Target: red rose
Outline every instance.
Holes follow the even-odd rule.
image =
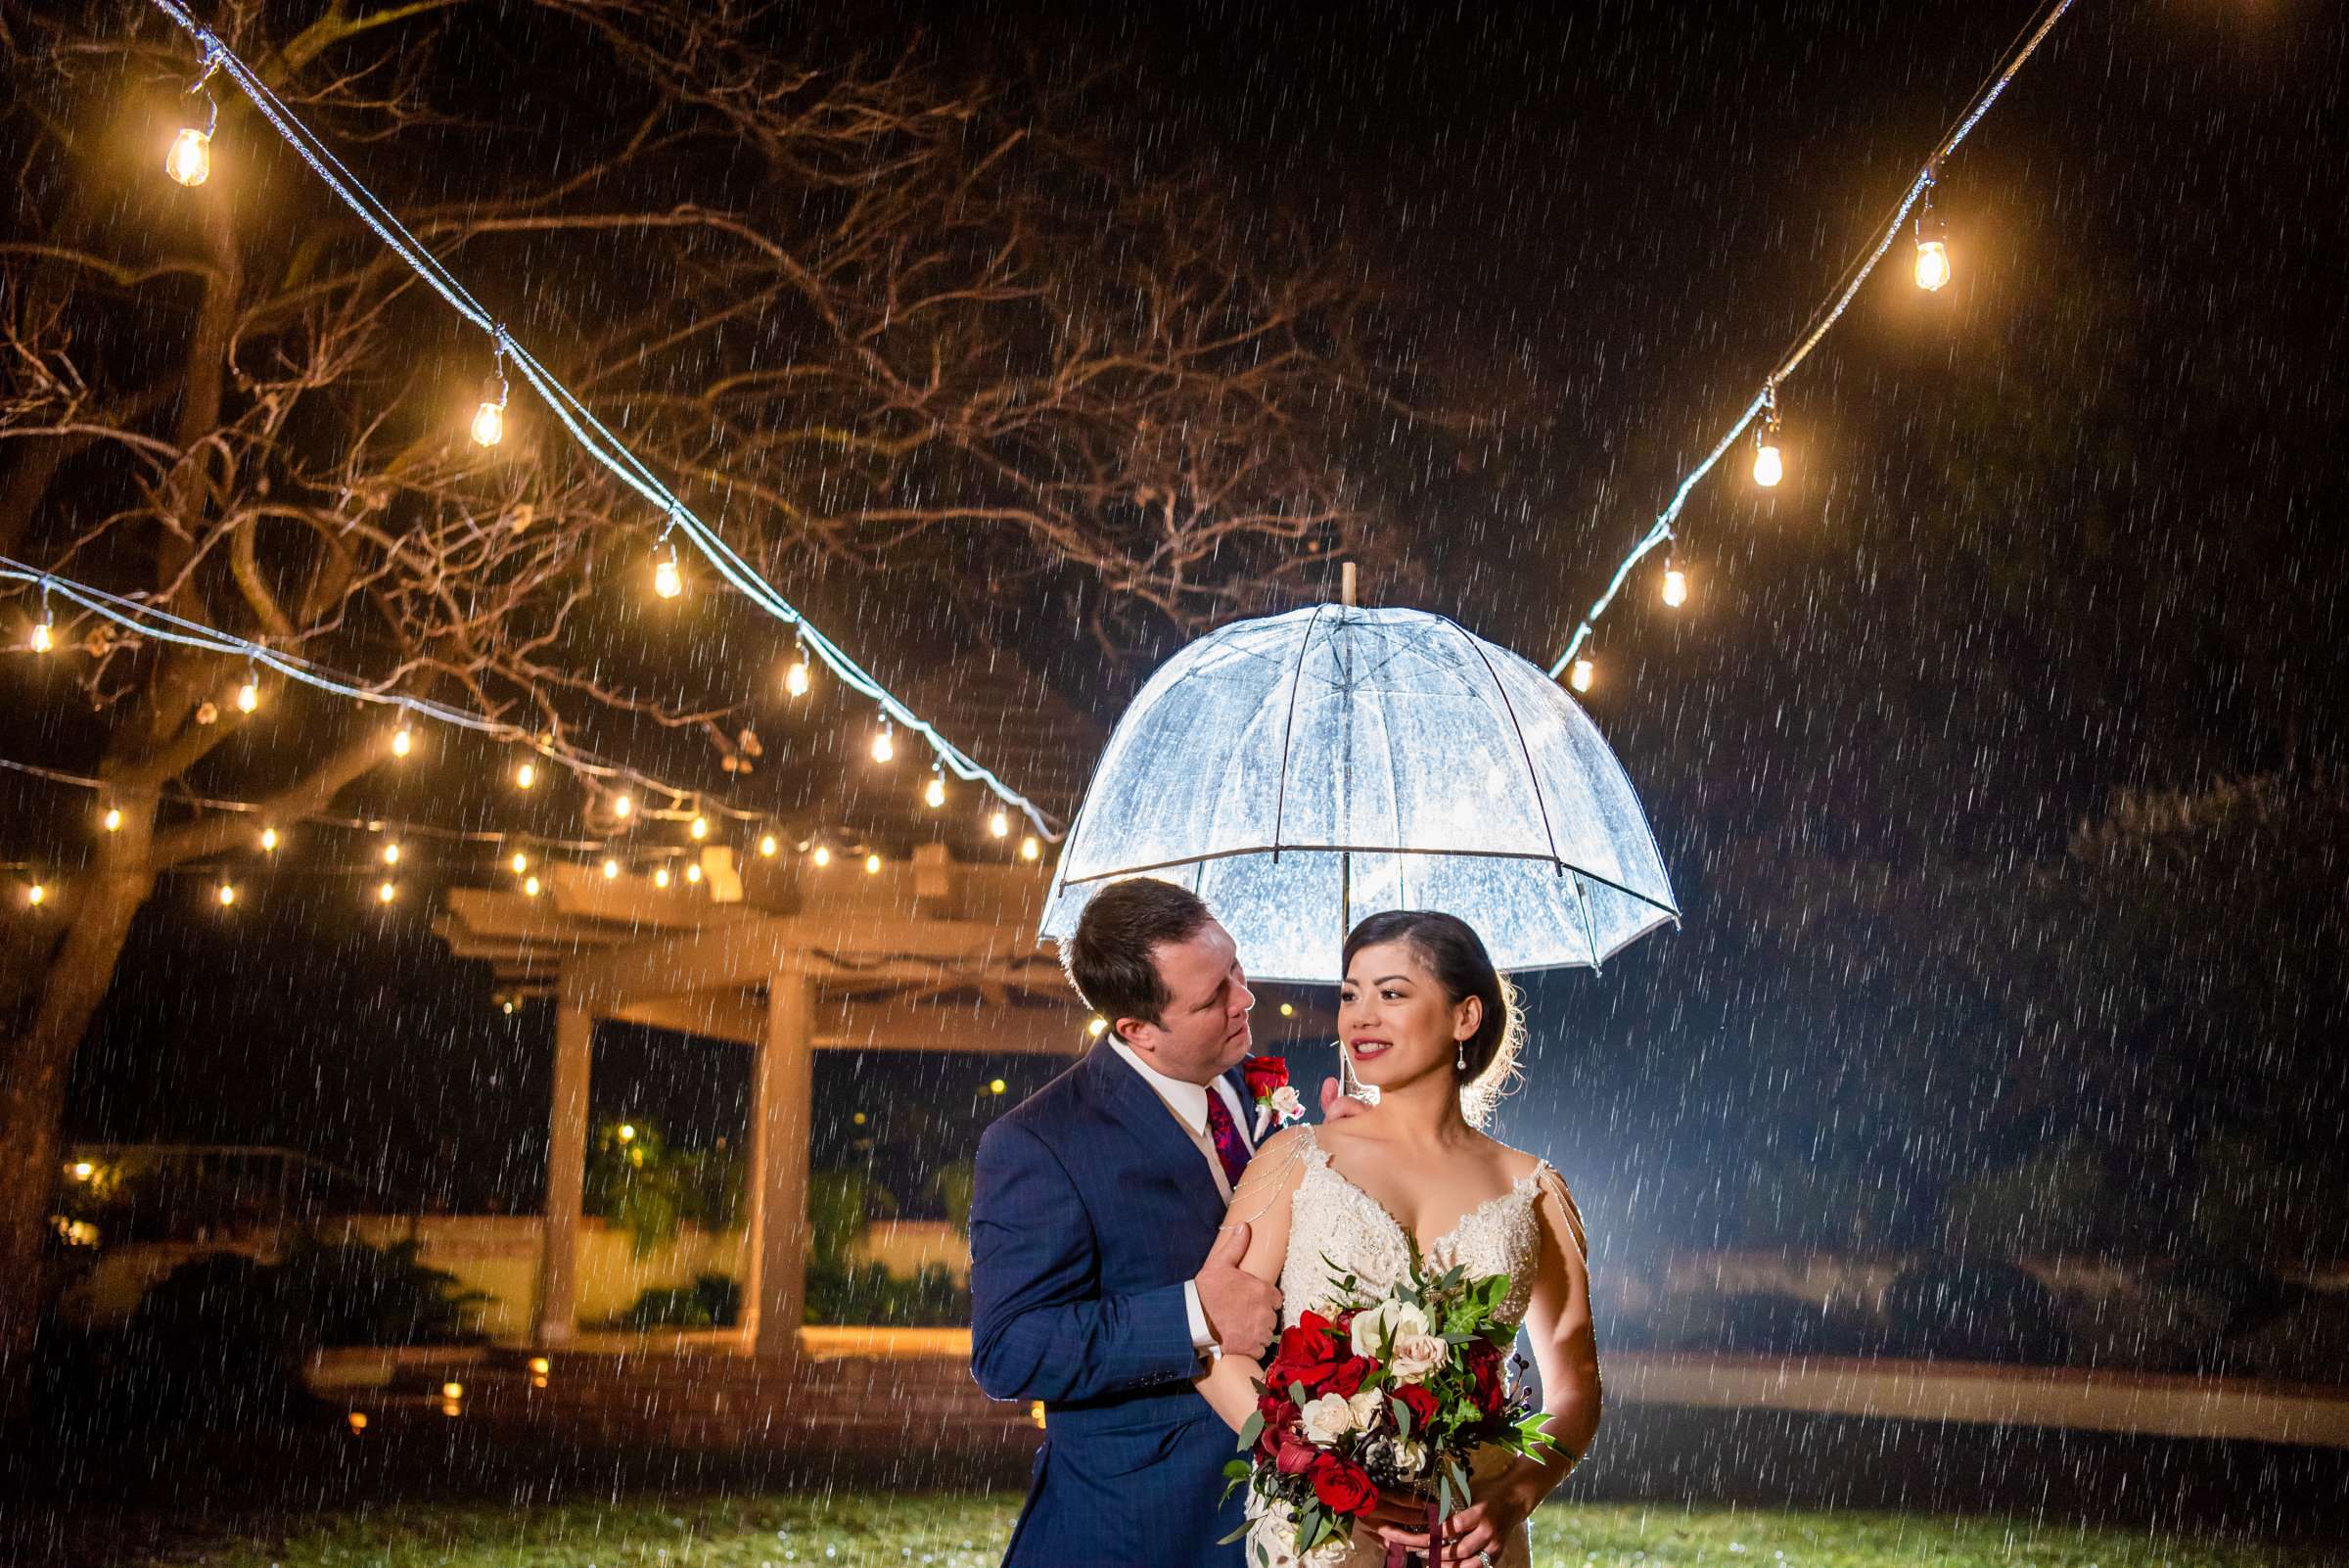
[[[1377,1367],[1377,1362],[1369,1358],[1351,1356],[1339,1361],[1332,1367],[1320,1392],[1337,1394],[1349,1399],[1359,1391],[1365,1378]]]
[[[1295,1476],[1309,1472],[1322,1456],[1321,1451],[1295,1432],[1284,1431],[1280,1436],[1273,1457],[1277,1472],[1284,1476]]]
[[[1253,1099],[1261,1100],[1289,1084],[1289,1075],[1284,1058],[1273,1056],[1250,1055],[1243,1060],[1242,1069],[1248,1092]]]
[[[1310,1392],[1317,1392],[1330,1374],[1337,1360],[1337,1347],[1330,1335],[1328,1320],[1310,1311],[1302,1314],[1298,1323],[1281,1334],[1273,1362],[1267,1372],[1267,1381],[1283,1390],[1291,1383],[1303,1384]]]
[[[1421,1434],[1435,1419],[1441,1407],[1437,1397],[1426,1387],[1416,1384],[1397,1386],[1390,1391],[1392,1397],[1402,1403],[1409,1412],[1413,1435]]]
[[[1480,1411],[1488,1416],[1497,1414],[1506,1404],[1507,1396],[1500,1352],[1483,1342],[1470,1346],[1468,1363],[1474,1382],[1473,1400]]]
[[[1325,1507],[1339,1514],[1359,1514],[1370,1508],[1378,1499],[1378,1491],[1363,1468],[1334,1454],[1323,1453],[1316,1458],[1308,1472],[1316,1497]]]

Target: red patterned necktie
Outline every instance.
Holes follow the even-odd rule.
[[[1250,1159],[1250,1152],[1218,1086],[1212,1083],[1206,1088],[1208,1107],[1208,1130],[1217,1155],[1230,1184],[1236,1187]]]

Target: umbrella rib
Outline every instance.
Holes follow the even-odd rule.
[[[1539,774],[1533,763],[1521,724],[1489,658],[1475,639],[1450,618],[1436,617],[1465,641],[1484,666],[1511,722],[1542,817],[1545,838],[1551,849],[1550,858],[1564,873],[1565,865],[1557,851],[1554,833]]]
[[[1316,607],[1301,640],[1296,669],[1293,673],[1290,703],[1284,722],[1284,732],[1279,776],[1276,782],[1276,815],[1273,835],[1274,853],[1276,859],[1285,816],[1286,776],[1293,738],[1295,710],[1302,683],[1305,662],[1312,634],[1322,613],[1328,607],[1325,603]],[[1172,865],[1184,862],[1166,862]]]
[[[1542,864],[1562,864],[1592,882],[1635,899],[1678,920],[1681,913],[1674,906],[1616,880],[1573,863],[1560,861],[1550,854],[1504,851],[1434,850],[1383,845],[1340,845],[1295,844],[1248,847],[1178,857],[1069,878],[1063,886],[1075,886],[1145,874],[1160,870],[1256,854],[1291,853],[1307,853],[1516,860]]]

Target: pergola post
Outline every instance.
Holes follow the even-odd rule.
[[[542,1237],[540,1283],[535,1338],[541,1346],[562,1346],[574,1340],[576,1316],[579,1238],[581,1226],[593,1016],[584,1005],[567,998],[559,1002],[556,1014],[556,1048],[550,1113],[550,1138]]]
[[[808,1242],[808,1184],[811,1128],[813,1035],[813,987],[806,973],[794,970],[774,972],[768,980],[766,1027],[758,1057],[748,1189],[751,1195],[750,1230],[746,1238],[751,1279],[746,1295],[750,1349],[755,1356],[780,1358],[797,1357],[804,1314],[806,1259]]]

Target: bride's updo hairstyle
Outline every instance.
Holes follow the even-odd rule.
[[[1494,966],[1484,943],[1471,926],[1451,914],[1429,910],[1401,910],[1370,915],[1358,924],[1343,945],[1342,973],[1350,972],[1356,954],[1366,946],[1397,942],[1408,944],[1444,989],[1451,1006],[1475,995],[1482,1004],[1479,1028],[1457,1050],[1466,1067],[1457,1069],[1463,1115],[1472,1126],[1484,1127],[1497,1101],[1514,1086],[1525,1028],[1517,989]]]

